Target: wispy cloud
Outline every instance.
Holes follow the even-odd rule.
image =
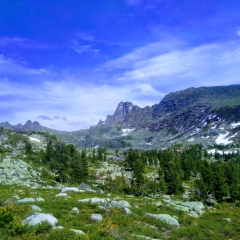
[[[97,53],[101,50],[93,47],[95,46],[91,45],[82,45],[76,42],[74,43],[73,43],[71,47],[76,53],[81,54],[86,52]]]
[[[30,39],[23,38],[19,37],[12,37],[14,38],[6,37],[0,37],[0,46],[6,47],[7,46],[11,46],[15,45],[19,47],[26,48],[47,48],[48,46],[41,44],[38,43]]]
[[[96,48],[94,42],[95,38],[94,36],[87,33],[77,33],[76,36],[77,36],[76,39],[70,41],[70,48],[72,48],[76,53],[81,54],[89,52],[90,53],[97,53],[101,50],[98,48]]]
[[[100,119],[104,120],[108,114],[112,114],[120,101],[130,101],[140,106],[151,105],[159,101],[164,95],[158,92],[154,87],[149,84],[141,84],[135,83],[120,85],[91,83],[91,81],[86,82],[71,75],[66,74],[60,78],[58,73],[57,78],[53,73],[48,72],[43,75],[34,75],[30,73],[35,69],[23,68],[11,60],[3,59],[4,64],[8,64],[13,72],[17,69],[19,78],[27,76],[29,82],[18,82],[14,81],[12,76],[7,74],[5,78],[0,78],[1,83],[0,94],[1,103],[0,104],[0,113],[4,111],[4,114],[0,114],[0,121],[5,121],[9,120],[11,124],[24,123],[29,119],[38,121],[44,126],[61,130],[76,130],[84,128],[97,124]],[[28,84],[32,81],[40,82],[37,87],[32,84]],[[49,80],[42,80],[43,76]],[[92,78],[97,79],[95,74]],[[11,62],[10,66],[8,61]],[[1,61],[0,64],[1,69]]]
[[[95,125],[100,119],[104,120],[108,114],[112,114],[120,101],[130,101],[134,104],[141,106],[152,105],[160,101],[169,92],[191,87],[220,85],[239,84],[240,43],[236,41],[189,47],[186,43],[176,39],[166,41],[156,42],[136,49],[123,56],[105,63],[98,70],[90,74],[88,79],[80,74],[76,76],[66,70],[63,74],[45,69],[34,69],[0,55],[0,79],[1,83],[0,94],[0,121],[9,121],[14,124],[25,122],[29,119],[38,121],[45,126],[61,130],[76,130]],[[102,80],[105,75],[105,79],[105,85]]]
[[[174,48],[171,44],[166,47],[161,48],[162,43],[154,43],[135,50],[119,58],[107,63],[102,67],[111,73],[115,73],[115,81],[124,82],[146,82],[160,89],[164,86],[169,86],[169,88],[176,90],[194,86],[226,85],[239,83],[239,77],[240,71],[238,66],[240,61],[240,46],[239,42],[231,42],[208,44],[192,47],[190,47],[180,41]]]
[[[138,64],[142,61],[167,53],[171,52],[179,48],[183,48],[187,44],[185,42],[178,39],[172,38],[168,38],[168,39],[161,41],[151,43],[141,47],[135,48],[132,52],[128,53],[127,54],[116,59],[111,60],[107,62],[99,69],[97,70],[109,71],[120,68],[123,69],[127,69],[132,68],[136,65],[134,64]]]

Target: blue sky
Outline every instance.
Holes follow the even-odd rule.
[[[70,131],[85,128],[97,124],[100,119],[104,120],[108,114],[112,114],[120,101],[129,101],[141,107],[158,103],[167,93],[192,87],[240,84],[240,3],[236,0],[210,0],[206,1],[194,0],[92,0],[85,1],[75,0],[43,0],[39,1],[31,0],[0,0],[0,105],[0,122],[8,121],[12,124],[23,123],[30,119],[50,128]]]

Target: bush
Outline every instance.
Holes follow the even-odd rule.
[[[55,239],[60,240],[88,240],[89,238],[85,235],[79,235],[74,232],[70,230],[62,229],[58,229],[60,230],[54,230],[48,235],[46,239],[49,240],[57,240]]]

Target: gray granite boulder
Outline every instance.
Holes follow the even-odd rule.
[[[61,192],[63,193],[70,192],[80,192],[80,190],[78,188],[74,187],[64,187]]]
[[[90,202],[91,203],[97,204],[101,207],[105,209],[112,208],[130,208],[131,206],[127,201],[123,200],[118,201],[109,199],[110,198],[103,198],[105,199],[97,198],[86,198],[88,199],[84,199],[78,200],[78,202],[82,202],[86,203]]]
[[[74,232],[75,232],[75,233],[80,235],[85,234],[83,231],[74,229],[68,229],[70,230]]]
[[[33,205],[31,206],[33,211],[41,212],[42,211],[41,208],[35,205]]]
[[[25,219],[23,222],[24,225],[35,226],[44,222],[46,222],[50,224],[51,226],[55,226],[56,225],[58,221],[52,214],[39,213],[35,213]]]
[[[188,208],[190,210],[188,211],[193,211],[197,213],[201,213],[203,211],[204,207],[203,203],[201,202],[196,201],[194,202],[186,202],[182,203],[182,206],[184,206]]]
[[[60,193],[54,196],[58,197],[67,197],[68,196],[67,193]]]
[[[167,223],[168,224],[172,226],[176,226],[179,227],[179,223],[178,220],[173,217],[169,216],[171,215],[165,214],[153,214],[147,213],[147,215],[156,219],[158,219],[162,221]]]
[[[83,183],[79,185],[79,188],[81,189],[90,190],[94,190],[87,184]]]
[[[77,213],[79,213],[79,209],[77,207],[73,207],[75,208],[72,208],[70,212],[73,213],[79,214]]]
[[[37,201],[33,198],[26,198],[18,200],[15,202],[19,203],[24,203],[33,202]]]
[[[86,198],[88,199],[82,199],[77,201],[79,202],[86,203],[90,203],[97,204],[101,207],[105,209],[109,208],[110,206],[111,208],[110,199],[106,198],[107,199],[95,198]]]
[[[127,201],[123,200],[118,201],[112,200],[111,203],[112,207],[115,208],[130,208],[131,206]]]
[[[124,206],[123,210],[125,214],[130,215],[132,214],[132,212],[129,208],[125,207]]]
[[[102,222],[103,218],[101,214],[91,214],[90,216],[91,220],[95,221],[96,222]]]

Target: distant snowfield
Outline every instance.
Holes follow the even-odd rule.
[[[122,133],[123,131],[122,136],[126,136],[131,132],[135,130],[135,128],[131,128],[133,129],[122,129]]]
[[[215,149],[211,149],[207,151],[209,155],[210,154],[214,154],[217,153],[221,155],[226,154],[235,154],[239,152],[235,149],[222,151]]]
[[[28,137],[30,141],[35,141],[40,143],[41,141],[40,140],[33,137]]]
[[[233,123],[230,125],[234,128],[238,126],[240,126],[240,122],[236,122],[238,123]]]
[[[226,138],[229,133],[228,132],[224,134],[220,134],[215,141],[217,144],[225,144],[223,145],[229,144],[233,142],[233,141],[228,139],[231,137],[228,138]],[[232,137],[234,136],[230,136]]]

